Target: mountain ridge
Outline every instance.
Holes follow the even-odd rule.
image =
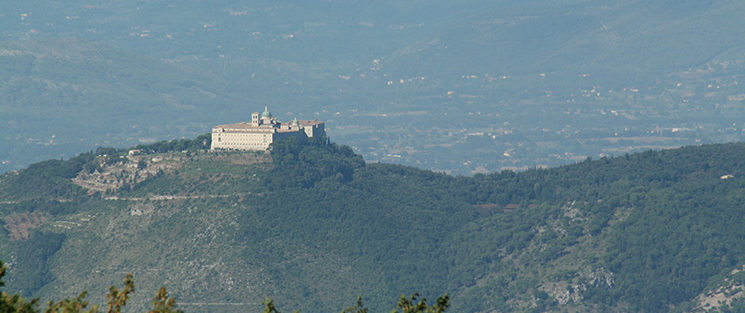
[[[207,152],[203,138],[142,145],[143,155],[130,156],[127,149],[101,149],[64,161],[48,161],[0,176],[0,197],[5,225],[20,214],[44,215],[28,228],[29,237],[11,240],[9,231],[1,233],[0,248],[9,265],[8,286],[26,294],[58,299],[72,290],[102,290],[120,279],[122,272],[133,272],[145,295],[164,284],[189,313],[218,309],[205,303],[240,303],[229,310],[257,310],[264,296],[306,311],[320,311],[340,307],[359,294],[370,304],[411,292],[434,296],[450,292],[452,309],[465,312],[504,311],[709,311],[719,308],[712,299],[727,299],[727,305],[741,306],[744,287],[735,273],[745,262],[740,256],[744,197],[743,143],[706,145],[589,160],[556,168],[482,174],[472,177],[452,176],[400,165],[365,163],[347,147],[322,143],[277,142],[274,152]],[[112,187],[107,190],[82,188],[72,178],[97,174]],[[158,166],[157,173],[141,181],[127,180],[137,174],[118,171],[129,164],[139,172]],[[148,299],[134,297],[133,309],[145,307]],[[90,294],[94,302],[103,295]]]

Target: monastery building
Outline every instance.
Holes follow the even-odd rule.
[[[264,112],[260,114],[257,112],[252,113],[251,122],[244,122],[214,126],[212,129],[212,136],[211,149],[256,150],[267,150],[272,142],[278,139],[294,137],[301,139],[305,139],[325,135],[324,124],[322,121],[314,120],[299,120],[296,118],[286,124],[279,122],[268,110],[266,106]]]

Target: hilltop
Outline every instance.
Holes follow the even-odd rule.
[[[692,311],[716,308],[720,300],[737,308],[745,291],[742,278],[745,232],[742,226],[745,183],[745,143],[706,145],[589,160],[557,168],[508,171],[470,177],[454,176],[398,165],[366,162],[349,148],[324,141],[275,143],[272,152],[209,152],[207,136],[191,140],[178,140],[124,149],[103,148],[65,160],[44,161],[0,176],[0,210],[6,231],[0,234],[0,251],[9,267],[6,286],[12,291],[53,300],[90,289],[92,302],[100,303],[105,289],[121,280],[125,272],[133,272],[139,288],[131,303],[138,310],[145,307],[158,287],[164,284],[186,312],[240,312],[260,310],[262,298],[269,295],[284,306],[314,312],[338,309],[360,294],[367,303],[385,303],[399,295],[418,292],[429,298],[450,292],[453,312],[511,311]]]

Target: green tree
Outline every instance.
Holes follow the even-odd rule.
[[[445,311],[449,306],[449,295],[447,294],[437,299],[435,305],[429,306],[426,303],[426,299],[424,298],[417,302],[417,298],[419,298],[419,294],[415,293],[408,298],[402,295],[397,305],[398,309],[402,310],[400,313],[441,313]],[[390,312],[393,313],[399,313],[399,312],[396,308]]]
[[[88,302],[83,299],[86,297],[87,292],[83,291],[77,298],[73,299],[66,299],[56,303],[49,302],[45,313],[98,313],[98,306],[94,305],[89,311],[83,311],[88,306]]]
[[[363,306],[361,297],[358,297],[356,304],[354,307],[348,307],[343,310],[342,313],[368,313],[368,309]]]
[[[280,313],[276,308],[271,298],[267,298],[264,300],[265,308],[263,312],[264,313]],[[298,313],[299,311],[300,310],[296,310],[295,313]]]
[[[125,286],[120,292],[116,287],[112,286],[110,287],[110,291],[107,295],[108,305],[107,313],[121,313],[121,307],[125,306],[130,296],[130,295],[134,293],[134,284],[132,280],[132,275],[130,272],[125,278]]]
[[[152,303],[155,308],[148,313],[184,313],[183,311],[174,309],[175,303],[175,299],[171,298],[168,298],[167,293],[165,287],[161,287],[156,295],[153,300]]]
[[[23,313],[32,313],[37,312],[34,308],[38,300],[34,299],[30,301],[28,301],[16,294],[11,295],[3,291],[0,295],[0,313],[10,313],[14,312]],[[2,277],[4,277],[6,271],[6,267],[1,260],[0,263],[0,287],[4,286],[4,282],[2,281]]]

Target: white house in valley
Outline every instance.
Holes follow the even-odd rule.
[[[282,123],[272,116],[266,106],[264,112],[260,114],[257,112],[252,113],[251,122],[242,122],[231,124],[217,125],[212,128],[212,133],[211,150],[221,149],[244,150],[264,150],[268,149],[271,143],[278,139],[284,138],[297,137],[303,139],[325,135],[324,122],[316,120],[299,120],[296,118],[288,123]]]

